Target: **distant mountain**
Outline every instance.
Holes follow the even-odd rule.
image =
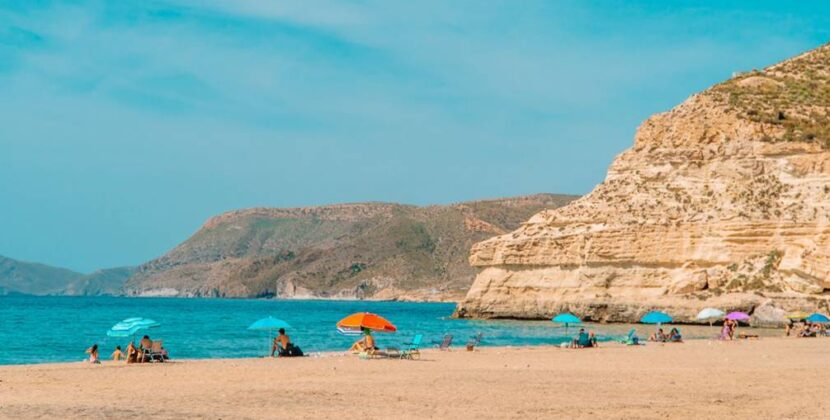
[[[68,295],[99,296],[104,295],[114,296],[123,294],[123,287],[128,278],[135,272],[136,267],[117,267],[119,268],[102,269],[86,275],[83,275],[71,282],[62,290],[61,294]]]
[[[364,203],[288,209],[260,208],[234,211],[211,218],[190,238],[160,258],[141,265],[124,286],[128,295],[235,297],[326,298],[449,300],[461,298],[472,283],[475,273],[466,258],[473,243],[516,229],[522,222],[541,210],[558,208],[578,197],[538,193],[532,196],[423,207],[385,203]]]
[[[54,267],[43,264],[19,261],[0,256],[0,294],[24,294],[41,295],[60,294],[67,285],[83,275],[67,269]]]
[[[68,269],[49,266],[44,264],[20,261],[0,256],[0,295],[20,294],[39,295],[117,295],[122,294],[122,287],[124,283],[134,270],[134,268],[118,268],[102,270],[86,275]]]

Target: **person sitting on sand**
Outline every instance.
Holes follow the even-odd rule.
[[[652,334],[649,338],[649,341],[656,342],[663,342],[667,341],[667,336],[666,336],[664,331],[662,328],[658,328],[656,332]]]
[[[800,334],[800,337],[816,337],[817,335],[817,329],[816,329],[814,324],[810,323],[809,321],[805,321],[805,325],[803,329]]]
[[[682,337],[678,328],[672,328],[669,333],[668,340],[671,342],[682,342]]]
[[[371,330],[364,328],[363,329],[364,336],[359,340],[354,343],[349,350],[353,352],[363,352],[372,353],[377,351],[374,338],[371,334]]]
[[[584,328],[580,328],[578,335],[572,340],[571,347],[574,348],[581,348],[592,347],[595,340],[596,339],[592,340],[592,335],[586,332]]]
[[[589,342],[591,343],[591,347],[597,348],[598,346],[598,344],[597,339],[593,330],[589,331]]]
[[[136,363],[138,360],[138,350],[133,342],[131,341],[127,347],[126,357],[126,361],[128,364],[132,363]]]
[[[99,364],[100,362],[99,357],[98,346],[99,345],[95,344],[91,347],[85,350],[85,352],[90,355],[89,358],[89,362],[95,364]]]
[[[117,345],[114,352],[113,352],[111,356],[114,362],[115,361],[120,361],[124,356],[124,354],[121,349],[120,345]]]
[[[286,334],[284,328],[278,329],[279,335],[275,338],[272,344],[271,357],[274,357],[275,352],[279,351],[278,356],[287,356],[289,355],[288,351],[291,344],[290,337]]]

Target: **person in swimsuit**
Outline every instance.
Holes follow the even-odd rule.
[[[99,357],[98,346],[99,345],[95,344],[93,346],[89,348],[85,351],[89,356],[89,362],[95,364],[99,364],[100,362]]]
[[[145,353],[152,348],[153,342],[147,334],[140,340],[139,345],[137,362],[141,363],[144,362],[145,357]]]
[[[288,349],[291,344],[290,337],[286,334],[284,328],[278,329],[279,335],[275,338],[272,344],[271,357],[274,357],[275,352],[279,351],[279,356],[288,356]]]
[[[120,345],[118,345],[115,350],[112,354],[111,356],[114,362],[115,361],[120,361],[124,356],[124,354],[121,349]]]
[[[359,340],[354,343],[349,350],[355,352],[360,352],[365,351],[371,353],[377,350],[376,347],[374,338],[371,334],[371,330],[367,328],[363,328],[364,336]]]
[[[128,364],[131,363],[136,363],[138,359],[138,350],[133,342],[131,341],[128,346],[127,349],[127,354],[126,361]]]

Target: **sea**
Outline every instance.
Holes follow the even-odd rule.
[[[110,338],[105,334],[116,322],[133,317],[151,318],[161,325],[144,331],[153,340],[162,340],[171,357],[181,359],[262,357],[270,352],[270,340],[267,333],[248,330],[249,325],[261,318],[272,316],[288,322],[292,327],[287,331],[294,343],[301,347],[306,354],[345,351],[356,338],[340,334],[335,327],[337,321],[354,312],[372,312],[387,318],[398,327],[397,333],[376,334],[378,347],[400,347],[416,334],[423,334],[425,347],[440,342],[444,335],[451,333],[455,347],[463,347],[474,335],[482,333],[482,346],[518,346],[557,345],[571,340],[578,328],[561,326],[549,321],[487,320],[464,320],[451,318],[455,305],[451,303],[380,302],[372,301],[216,299],[180,298],[72,297],[0,296],[0,365],[79,361],[85,358],[84,349],[98,343],[102,359],[107,357],[118,344],[124,349],[131,338]],[[613,340],[625,334],[631,326],[623,324],[584,324],[587,328],[595,331],[600,341]],[[683,326],[685,338],[705,338],[716,335],[715,328]],[[639,334],[643,338],[653,330],[654,326],[638,325]],[[774,332],[761,332],[768,336]]]

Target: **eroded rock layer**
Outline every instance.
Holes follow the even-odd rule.
[[[614,159],[605,180],[589,194],[564,207],[538,213],[516,231],[478,243],[472,248],[470,263],[481,270],[456,314],[463,317],[545,318],[562,311],[571,311],[597,321],[636,321],[646,310],[665,309],[681,320],[690,322],[700,309],[711,306],[754,313],[757,323],[775,323],[789,310],[827,310],[830,287],[830,46],[825,46],[758,72],[745,73],[694,96],[670,111],[652,116],[638,128],[634,146]]]

